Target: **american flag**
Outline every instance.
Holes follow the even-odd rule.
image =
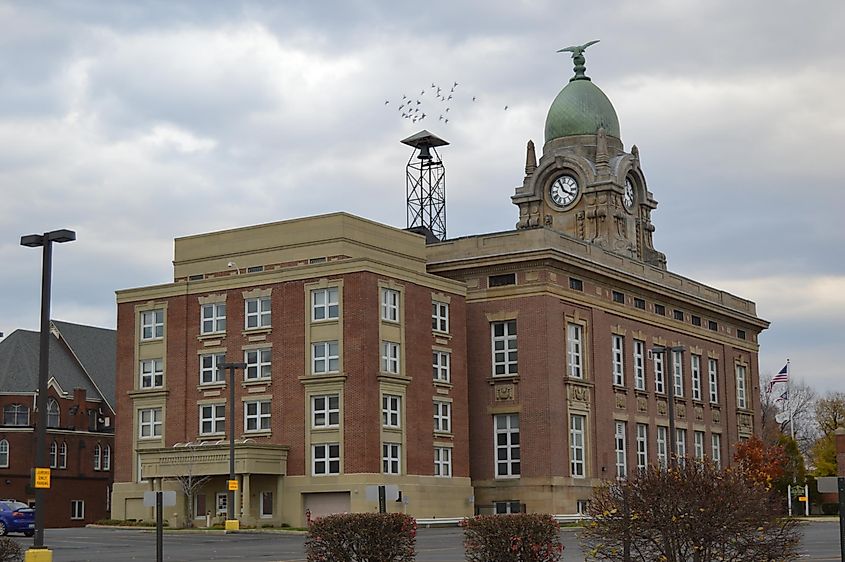
[[[789,362],[787,361],[786,365],[772,378],[769,384],[768,392],[771,392],[772,387],[776,384],[786,382],[788,382],[789,376],[788,369],[789,371]]]
[[[778,402],[787,401],[788,399],[788,391],[784,391],[775,401],[776,403]]]

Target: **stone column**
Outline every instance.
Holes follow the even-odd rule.
[[[283,504],[284,476],[279,474],[276,478],[276,489],[274,495],[273,516],[272,520],[274,524],[280,524],[284,522],[283,515]],[[290,521],[290,524],[298,526],[301,524],[301,520],[304,520],[304,515],[299,514],[296,518]]]
[[[242,475],[236,475],[235,477],[238,482],[238,489],[234,493],[234,511],[233,509],[234,518],[240,521],[242,520],[241,504],[242,492]]]
[[[243,509],[241,520],[243,523],[251,525],[254,524],[254,519],[252,513],[250,482],[250,473],[246,473],[241,476],[242,483],[243,505],[242,509]]]

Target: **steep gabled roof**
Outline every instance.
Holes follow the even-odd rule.
[[[78,360],[82,367],[98,390],[97,394],[107,402],[110,407],[114,412],[116,379],[116,330],[83,325],[53,320],[53,324]]]

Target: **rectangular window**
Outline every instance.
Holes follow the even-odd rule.
[[[674,309],[673,312],[673,318],[676,320],[683,321],[684,319],[684,314],[682,310]]]
[[[205,304],[201,306],[201,334],[208,334],[225,332],[226,328],[226,303],[213,303],[211,304]]]
[[[224,370],[220,368],[221,364],[225,363],[225,353],[217,353],[217,354],[200,355],[200,384],[210,384],[224,382],[226,374]]]
[[[226,516],[228,512],[228,492],[218,492],[216,495],[216,514],[219,516]]]
[[[654,304],[654,310],[655,314],[663,316],[665,316],[665,306],[660,304]]]
[[[499,501],[494,503],[494,508],[495,514],[515,514],[523,512],[523,505],[518,501]]]
[[[691,323],[695,326],[699,326],[699,328],[702,324],[701,316],[693,315],[691,317]]]
[[[436,301],[432,303],[432,330],[436,332],[447,333],[449,332],[449,304]]]
[[[716,321],[710,320],[708,322],[708,329],[712,331],[717,331],[718,329],[718,325]]]
[[[433,351],[433,381],[450,382],[451,378],[450,372],[451,358],[451,353],[442,351]]]
[[[645,342],[640,340],[634,340],[634,346],[633,355],[634,363],[635,389],[645,391],[646,389],[645,360]]]
[[[657,426],[656,439],[656,448],[659,467],[663,469],[667,468],[668,455],[667,428],[663,426]]]
[[[644,299],[635,297],[634,300],[634,304],[635,308],[642,310],[646,310],[646,303]]]
[[[382,371],[385,372],[395,374],[399,374],[400,370],[400,344],[394,342],[384,341],[382,343]]]
[[[488,286],[490,288],[503,286],[512,285],[516,284],[516,277],[515,273],[508,273],[510,274],[493,275],[488,277]]]
[[[325,342],[317,342],[312,344],[312,373],[316,374],[335,373],[339,371],[339,345],[337,341],[327,341]]]
[[[569,285],[570,289],[579,291],[583,291],[583,282],[581,279],[570,277],[569,280]]]
[[[585,478],[585,416],[577,415],[570,415],[570,473],[573,478]]]
[[[269,296],[264,297],[250,298],[245,299],[245,329],[251,329],[262,328],[271,326],[271,300]]]
[[[680,464],[681,463],[686,456],[686,429],[676,429],[676,455]]]
[[[742,365],[736,365],[736,383],[737,403],[737,407],[742,408],[747,408],[746,375],[746,368]]]
[[[336,475],[340,474],[340,448],[339,443],[324,443],[320,444],[312,445],[312,474],[316,476],[325,475]]]
[[[653,356],[655,379],[655,392],[661,394],[665,393],[664,371],[663,364],[664,366],[663,353],[654,353]]]
[[[200,428],[200,435],[221,434],[225,432],[225,404],[209,404],[199,406],[200,418],[199,422]]]
[[[579,324],[567,323],[568,363],[568,371],[570,377],[581,379],[583,378],[583,327]]]
[[[339,395],[335,394],[329,395],[312,396],[312,428],[330,428],[339,426]]]
[[[721,469],[721,438],[720,434],[715,434],[711,434],[711,448],[712,460],[717,467]]]
[[[681,351],[672,351],[672,363],[674,375],[673,379],[674,383],[674,395],[677,397],[682,397],[684,393],[683,376],[683,357]]]
[[[704,459],[704,439],[705,435],[704,432],[698,431],[694,431],[694,454],[696,460],[701,461]]]
[[[164,309],[157,309],[155,310],[145,311],[141,312],[141,340],[150,340],[163,338],[164,322]]]
[[[737,329],[737,338],[744,340],[746,339],[746,331],[741,329]]]
[[[381,291],[381,319],[385,321],[394,322],[399,322],[400,314],[399,308],[400,306],[400,294],[398,290],[383,288]]]
[[[268,400],[263,400],[259,401],[248,401],[244,402],[245,426],[245,432],[262,431],[267,431],[271,429],[271,402]]]
[[[84,500],[71,500],[71,520],[80,520],[84,519],[85,515],[85,504]]]
[[[149,360],[142,360],[140,363],[140,388],[159,388],[163,386],[163,359],[151,359]]]
[[[452,477],[451,448],[445,447],[434,447],[434,476],[445,477]]]
[[[151,408],[149,409],[143,409],[139,410],[139,438],[144,439],[157,438],[162,436],[162,410],[159,408]]]
[[[264,271],[264,267],[263,265],[259,265],[257,266],[251,266],[247,268],[247,273],[255,273],[262,272]]]
[[[500,322],[495,322],[491,323],[492,339],[493,369],[493,376],[513,375],[517,373],[517,324],[515,320]]]
[[[636,437],[636,448],[637,468],[641,471],[646,469],[648,464],[648,426],[645,424],[637,424],[636,429],[637,434]]]
[[[709,386],[710,402],[714,404],[718,404],[718,363],[717,359],[712,359],[708,359]]]
[[[693,354],[691,357],[691,366],[692,388],[692,399],[701,401],[702,392],[701,389],[701,356]]]
[[[260,509],[260,513],[259,511],[260,518],[272,518],[274,510],[273,493],[272,491],[261,491],[260,494],[260,499],[259,503]]]
[[[312,321],[335,320],[339,318],[339,301],[338,297],[339,293],[337,286],[324,289],[316,289],[311,291],[311,317]]]
[[[400,474],[401,461],[400,460],[401,445],[397,443],[383,443],[383,474]]]
[[[442,401],[433,401],[433,411],[434,431],[447,433],[451,432],[451,403]]]
[[[625,297],[624,293],[617,291],[612,291],[612,298],[613,302],[621,304],[625,304]]]
[[[626,441],[626,422],[622,421],[615,421],[615,443],[616,465],[616,475],[617,479],[625,479],[627,475]]]
[[[271,349],[265,349],[246,350],[244,353],[244,359],[247,366],[245,372],[245,380],[264,379],[271,377]]]
[[[495,448],[496,478],[518,477],[520,473],[520,451],[519,418],[517,414],[499,414],[494,416],[494,438]]]
[[[386,394],[382,396],[382,421],[384,427],[393,428],[399,428],[401,425],[401,396],[389,395]]]
[[[612,335],[612,355],[613,377],[613,384],[617,386],[624,386],[624,341],[622,336],[616,335]]]

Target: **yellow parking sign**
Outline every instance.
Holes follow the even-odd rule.
[[[41,489],[49,489],[51,486],[51,472],[50,468],[34,468],[34,487]]]
[[[238,481],[236,480],[228,480],[228,490],[231,491],[237,491],[238,489]]]

